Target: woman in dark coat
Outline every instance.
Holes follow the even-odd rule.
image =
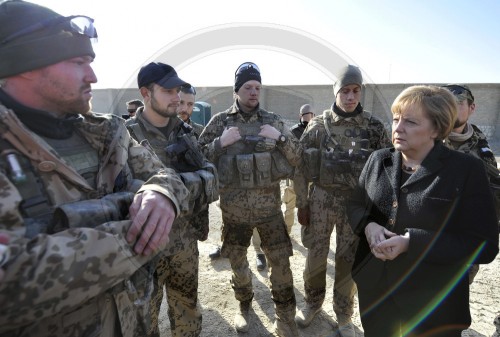
[[[354,233],[361,237],[352,273],[357,285],[362,324],[366,337],[417,336],[431,337],[458,336],[471,324],[467,270],[472,263],[485,264],[493,261],[498,252],[498,233],[495,207],[484,168],[479,159],[446,148],[442,143],[453,127],[457,109],[454,97],[445,89],[432,86],[414,86],[404,90],[396,99],[393,105],[392,141],[395,148],[375,151],[366,164],[347,210]]]

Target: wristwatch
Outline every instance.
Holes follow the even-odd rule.
[[[287,141],[287,137],[285,135],[281,134],[278,138],[278,143],[282,144],[286,142]]]

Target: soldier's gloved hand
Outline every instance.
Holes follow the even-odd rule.
[[[170,199],[159,193],[154,191],[147,190],[134,196],[134,200],[129,210],[132,224],[127,233],[127,240],[130,244],[134,244],[134,251],[138,254],[149,255],[155,252],[168,243],[169,239],[169,234],[176,215],[175,207]]]
[[[309,226],[310,222],[310,209],[307,205],[306,207],[300,208],[297,209],[297,213],[298,221],[301,225],[305,226]]]
[[[274,140],[278,140],[278,139],[281,134],[281,132],[279,131],[271,125],[265,124],[260,127],[261,129],[260,133],[258,135],[262,137],[269,138]]]
[[[242,138],[239,131],[238,127],[230,127],[225,129],[219,139],[220,139],[221,147],[224,148],[228,146],[233,144],[238,141]]]

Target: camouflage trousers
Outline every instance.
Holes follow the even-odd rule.
[[[247,257],[247,253],[254,227],[258,230],[261,240],[261,247],[266,255],[269,267],[272,298],[274,302],[277,316],[286,321],[293,318],[295,314],[296,303],[293,285],[293,278],[290,266],[289,257],[293,254],[292,245],[284,221],[282,213],[278,210],[275,216],[252,220],[223,213],[223,240],[221,256],[229,258],[232,270],[232,278],[231,283],[237,300],[241,302],[250,301],[253,297],[252,276]]]
[[[287,228],[287,232],[290,234],[293,225],[295,221],[296,196],[292,180],[287,180],[287,184],[283,190],[282,201],[285,207],[284,214],[284,219]],[[256,228],[254,228],[252,239],[252,243],[257,254],[262,254],[261,245],[261,241],[260,237]]]
[[[159,337],[159,317],[160,309],[163,297],[163,288],[165,288],[167,297],[168,311],[172,337],[178,337],[182,336],[187,337],[199,336],[202,328],[202,318],[201,311],[198,304],[198,286],[199,254],[197,240],[191,239],[182,251],[175,255],[162,257],[157,264],[156,273],[156,282],[150,303],[151,323],[150,337]]]
[[[341,192],[329,191],[315,185],[311,192],[309,205],[311,214],[310,225],[302,228],[302,243],[308,249],[305,267],[303,274],[305,290],[305,300],[310,306],[321,305],[324,300],[326,289],[326,280],[327,262],[330,246],[330,240],[333,229],[336,228],[335,275],[334,281],[333,304],[334,310],[337,316],[352,317],[354,304],[354,297],[356,293],[356,287],[351,275],[351,269],[353,264],[358,241],[358,237],[353,234],[348,221],[345,209],[347,194]]]

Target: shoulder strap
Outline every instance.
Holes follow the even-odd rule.
[[[68,165],[55,155],[42,146],[30,133],[27,129],[25,129],[15,115],[7,110],[2,110],[0,105],[0,136],[11,144],[14,148],[29,159],[39,163],[46,161],[50,161],[56,164],[55,170],[72,182],[87,191],[93,191],[92,187],[88,183],[75,169]]]
[[[339,145],[338,143],[332,135],[331,132],[330,128],[331,124],[331,117],[328,110],[325,110],[322,115],[323,115],[324,124],[325,130],[326,133],[328,138],[333,142],[335,146]],[[323,143],[323,141],[321,141],[321,146]]]
[[[146,139],[142,130],[138,122],[133,124],[131,124],[127,125],[127,129],[133,134],[133,136],[137,141],[139,143]]]

